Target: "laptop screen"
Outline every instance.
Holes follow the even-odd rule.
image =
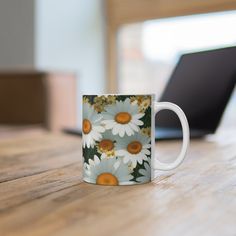
[[[226,48],[187,54],[182,55],[175,69],[172,74],[168,83],[159,101],[166,101],[175,103],[182,108],[186,115],[191,129],[199,129],[214,132],[218,125],[222,116],[235,84],[236,68],[236,47],[229,47],[231,48]],[[178,118],[170,111],[161,111],[156,117],[156,124],[158,127],[179,128],[180,124]]]

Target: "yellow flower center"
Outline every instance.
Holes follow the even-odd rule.
[[[127,147],[127,151],[132,154],[135,154],[139,153],[142,149],[142,144],[138,141],[134,141],[130,143],[129,143]]]
[[[114,147],[114,143],[112,141],[108,139],[103,139],[105,140],[101,140],[98,145],[99,145],[99,148],[104,151],[111,151]]]
[[[115,119],[116,122],[121,124],[125,124],[129,123],[132,118],[132,116],[127,112],[120,112],[116,114]]]
[[[83,122],[83,132],[84,134],[88,134],[91,130],[92,129],[92,125],[90,121],[88,119],[84,119]]]
[[[96,183],[100,185],[109,185],[113,186],[118,185],[119,182],[118,181],[117,177],[113,175],[110,173],[103,173],[99,175],[98,176],[96,180]]]

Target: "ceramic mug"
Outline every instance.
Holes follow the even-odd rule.
[[[112,94],[110,95],[83,95],[82,148],[83,146],[83,179],[85,182],[102,185],[130,185],[150,182],[153,177],[153,170],[170,170],[175,168],[181,164],[185,157],[189,142],[189,126],[185,114],[177,105],[167,102],[155,102],[155,95],[119,95]],[[168,109],[176,113],[180,120],[183,132],[183,141],[180,153],[174,162],[170,163],[164,163],[155,159],[155,116],[159,111],[164,109]]]

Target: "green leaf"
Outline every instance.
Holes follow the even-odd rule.
[[[142,128],[151,127],[151,107],[148,107],[145,113],[145,115],[141,118],[141,122],[142,120],[144,124],[139,128]]]
[[[94,159],[94,155],[97,155],[100,159],[101,154],[97,152],[97,150],[96,146],[93,148],[86,148],[88,147],[83,148],[82,152],[83,150],[83,154],[84,160],[87,164],[89,159],[95,160]]]

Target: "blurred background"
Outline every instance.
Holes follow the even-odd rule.
[[[139,23],[130,24],[123,26],[120,30],[118,35],[119,49],[119,61],[118,74],[119,72],[118,88],[121,93],[127,93],[131,92],[138,93],[144,92],[149,93],[155,93],[159,99],[179,59],[182,54],[214,49],[236,45],[236,34],[234,27],[236,24],[236,11],[223,12],[204,14],[199,14],[191,16],[177,17],[155,20],[151,20]],[[234,91],[223,119],[224,126],[230,127],[235,125],[236,115],[236,92]]]
[[[17,132],[43,127],[53,131],[59,131],[65,128],[76,127],[81,127],[81,94],[106,93],[154,93],[160,97],[181,54],[188,52],[192,52],[236,45],[236,1],[222,0],[192,1],[131,0],[49,0],[0,0],[0,123],[2,136],[7,136],[10,130],[17,128]],[[235,127],[236,113],[236,94],[234,90],[221,123],[225,127]]]

